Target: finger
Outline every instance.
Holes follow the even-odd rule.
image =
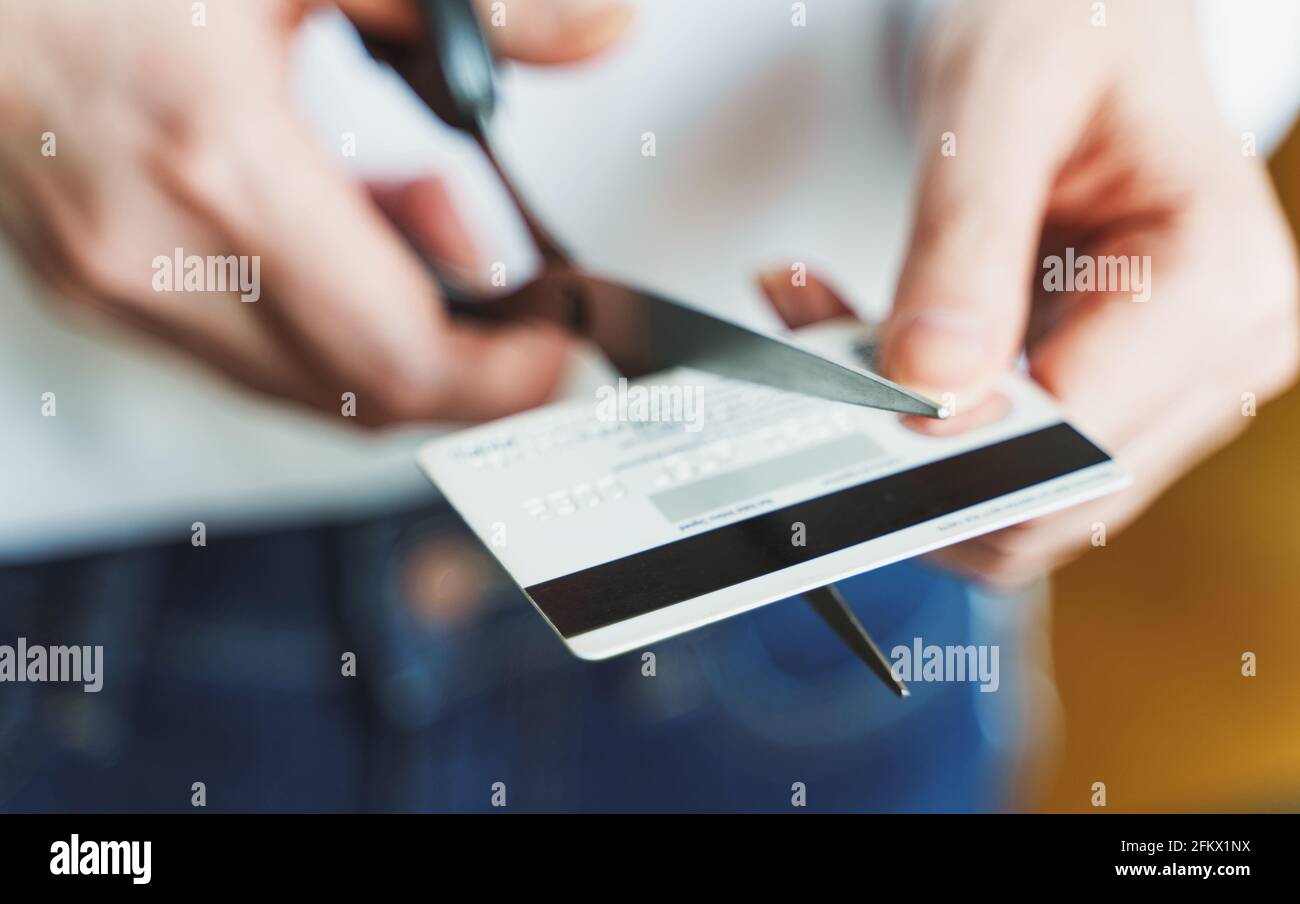
[[[79,317],[84,312],[124,324],[160,340],[167,346],[184,350],[228,378],[264,394],[296,401],[317,408],[332,408],[335,404],[320,373],[291,347],[287,347],[250,305],[241,301],[238,292],[205,292],[201,299],[183,292],[122,293],[105,286],[92,286],[72,275],[75,271],[69,266],[52,266],[46,274],[49,285],[70,316]],[[205,247],[201,241],[187,241],[184,247],[195,249]]]
[[[424,254],[432,258],[439,266],[469,277],[478,271],[480,263],[477,250],[444,182],[434,178],[423,178],[400,183],[372,184],[368,186],[372,197],[388,218],[414,242]]]
[[[925,560],[976,584],[1000,591],[1012,591],[1020,588],[1043,576],[1049,570],[1039,562],[1011,561],[973,540],[935,551],[926,555]]]
[[[60,313],[79,318],[83,312],[122,323],[189,352],[229,377],[257,391],[317,407],[334,406],[311,371],[278,341],[256,314],[253,306],[241,302],[238,292],[205,292],[201,298],[188,293],[152,291],[148,271],[126,279],[119,272],[111,279],[91,265],[77,247],[86,237],[59,233],[33,211],[20,229],[3,215],[17,209],[11,206],[0,212],[0,218],[11,228],[10,237],[26,249],[29,263],[48,286]],[[222,239],[200,225],[158,215],[152,224],[170,240],[187,249],[217,249]],[[128,252],[113,257],[138,257]]]
[[[521,62],[551,64],[579,61],[592,56],[612,45],[628,30],[636,12],[629,3],[610,0],[519,0],[503,5],[487,0],[476,0],[481,20],[488,25],[487,33],[495,49],[503,55]]]
[[[938,419],[934,418],[909,415],[903,416],[900,420],[904,425],[917,432],[928,436],[941,437],[951,436],[994,424],[1002,420],[1010,413],[1012,408],[1010,400],[1001,392],[994,391],[984,397],[968,410],[951,410],[948,417]]]
[[[1210,376],[1198,386],[1190,387],[1180,397],[1147,424],[1147,429],[1122,448],[1113,451],[1133,476],[1133,485],[1119,492],[967,541],[937,553],[935,559],[966,574],[979,574],[982,580],[1002,584],[1022,582],[1067,560],[1089,545],[1100,524],[1111,537],[1127,526],[1195,462],[1231,441],[1251,423],[1241,414],[1234,384],[1224,376]],[[1264,370],[1244,376],[1264,378]]]
[[[477,420],[495,417],[532,406],[548,399],[564,373],[570,344],[565,334],[538,324],[522,324],[515,328],[486,330],[453,322],[447,325],[453,354],[463,355],[467,363],[465,381],[448,386],[440,405],[441,416],[453,420]],[[427,254],[467,285],[473,282],[480,266],[477,251],[443,181],[426,177],[399,185],[371,185],[371,193],[383,211]]]
[[[1286,263],[1282,272],[1269,265],[1268,236],[1243,214],[1251,208],[1207,200],[1184,209],[1173,225],[1152,229],[1104,248],[1101,253],[1128,257],[1130,273],[1142,273],[1145,284],[1141,294],[1118,292],[1080,294],[1071,297],[1069,314],[1029,350],[1033,376],[1062,401],[1063,407],[1105,445],[1120,447],[1149,431],[1149,423],[1167,408],[1176,408],[1198,384],[1233,394],[1252,390],[1260,400],[1271,397],[1288,383],[1297,343],[1293,302],[1286,302],[1293,275]],[[1234,285],[1233,303],[1225,303],[1221,286]],[[1255,383],[1242,383],[1245,372],[1253,372]],[[1288,263],[1290,256],[1284,252],[1277,258]],[[1139,288],[1131,277],[1129,289]]]
[[[579,61],[600,52],[620,38],[631,24],[635,11],[630,4],[616,0],[513,0],[507,3],[494,3],[490,0],[475,0],[486,33],[495,50],[502,55],[523,62],[549,64]],[[379,37],[414,40],[423,28],[417,0],[338,0],[338,5],[362,32]]]
[[[246,253],[261,258],[261,276],[274,303],[257,306],[258,312],[336,381],[332,390],[351,391],[393,420],[467,418],[502,414],[545,397],[563,372],[564,338],[551,331],[528,328],[499,331],[477,331],[470,335],[451,328],[423,265],[365,192],[323,155],[306,130],[281,108],[248,113],[258,127],[250,131],[276,150],[274,156],[241,146],[234,155],[239,164],[193,160],[177,181],[195,204],[206,208]],[[485,367],[498,367],[500,373],[485,374]]]
[[[946,66],[923,85],[922,140],[927,149],[921,166],[914,225],[883,342],[883,361],[887,374],[934,397],[953,392],[960,410],[973,407],[1016,358],[1022,342],[1029,305],[1034,258],[1053,179],[1084,117],[1075,113],[1089,98],[1072,85],[1056,91],[987,60],[978,60],[962,70]]]
[[[485,327],[475,324],[454,323],[448,330],[444,347],[449,360],[455,364],[451,377],[441,388],[436,400],[436,416],[440,419],[459,421],[490,420],[539,405],[551,399],[565,376],[572,352],[573,339],[559,327],[540,322],[529,322],[504,326]]]
[[[201,305],[185,297],[159,298],[150,305],[117,303],[103,298],[86,299],[83,306],[127,324],[160,340],[167,346],[183,350],[224,376],[264,394],[293,401],[322,410],[335,410],[340,403],[338,395],[332,392],[330,380],[270,330],[250,306],[240,301],[236,294],[228,293],[214,297],[205,297]]]
[[[418,0],[335,0],[338,7],[353,23],[363,33],[377,37],[396,39],[416,37],[421,31],[421,20]]]
[[[837,293],[817,277],[793,266],[770,269],[759,274],[758,281],[760,288],[787,325],[792,329],[835,317],[850,316],[854,313]]]
[[[147,303],[78,296],[82,306],[128,324],[189,353],[230,378],[265,394],[288,399],[328,412],[338,410],[344,392],[357,391],[356,420],[369,427],[419,417],[455,421],[474,421],[494,418],[537,405],[549,398],[566,370],[570,341],[560,330],[529,325],[488,331],[449,326],[445,343],[449,357],[462,363],[457,375],[426,401],[427,410],[394,412],[365,390],[349,390],[336,374],[320,366],[255,310],[256,305],[243,304],[235,293],[204,298],[202,305],[176,293],[165,293]],[[260,304],[275,305],[275,297],[266,297]]]

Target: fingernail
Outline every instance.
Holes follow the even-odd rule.
[[[782,298],[790,286],[789,271],[779,268],[761,271],[756,278],[766,294],[772,297]]]
[[[891,346],[888,361],[890,372],[898,382],[935,393],[952,392],[958,395],[974,381],[987,363],[988,346],[984,323],[978,318],[958,310],[933,308],[920,311],[905,323]]]
[[[801,290],[791,284],[791,271],[787,268],[773,268],[760,272],[757,276],[757,281],[764,295],[789,327],[801,326],[804,319],[801,312],[801,302],[806,301],[806,297],[795,294]]]

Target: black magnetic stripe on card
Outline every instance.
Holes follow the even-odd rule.
[[[563,636],[572,637],[797,565],[1109,460],[1108,455],[1064,422],[1036,431],[876,479],[524,588]],[[792,527],[796,521],[805,524],[803,547],[792,544]]]

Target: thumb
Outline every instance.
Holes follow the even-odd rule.
[[[794,329],[824,320],[852,315],[853,311],[837,292],[815,275],[799,269],[802,265],[795,264],[787,268],[775,268],[761,272],[757,278],[760,289],[789,328]]]
[[[1015,360],[1023,341],[1031,294],[1032,271],[1052,182],[1063,156],[1051,136],[1063,137],[1067,123],[1043,122],[1063,115],[1060,107],[1045,115],[1033,87],[1020,85],[1009,76],[991,91],[969,83],[954,92],[949,86],[923,118],[923,139],[930,147],[921,164],[913,230],[882,341],[882,364],[889,377],[938,399],[950,395],[961,408],[977,404]]]
[[[485,33],[498,54],[521,62],[545,64],[575,62],[594,55],[614,43],[624,33],[634,17],[635,9],[624,0],[514,0],[510,3],[474,0]],[[418,35],[422,27],[419,5],[430,0],[337,0],[338,5],[360,30],[373,36],[407,41]]]
[[[616,42],[630,25],[636,11],[628,3],[615,0],[527,0],[506,5],[485,0],[476,0],[482,22],[496,50],[503,55],[520,62],[546,64],[574,62],[590,57]]]

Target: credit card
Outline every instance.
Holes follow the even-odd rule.
[[[1111,492],[1129,481],[1123,467],[1065,420],[1047,394],[1022,374],[1009,374],[999,388],[1005,401],[997,418],[958,435],[932,436],[910,429],[893,413],[812,398],[681,368],[634,381],[615,380],[596,388],[590,398],[553,404],[433,440],[419,450],[420,465],[573,653],[588,660],[612,656],[781,599]],[[842,321],[798,331],[795,340],[825,356],[861,366],[871,363],[871,331],[859,322]]]

